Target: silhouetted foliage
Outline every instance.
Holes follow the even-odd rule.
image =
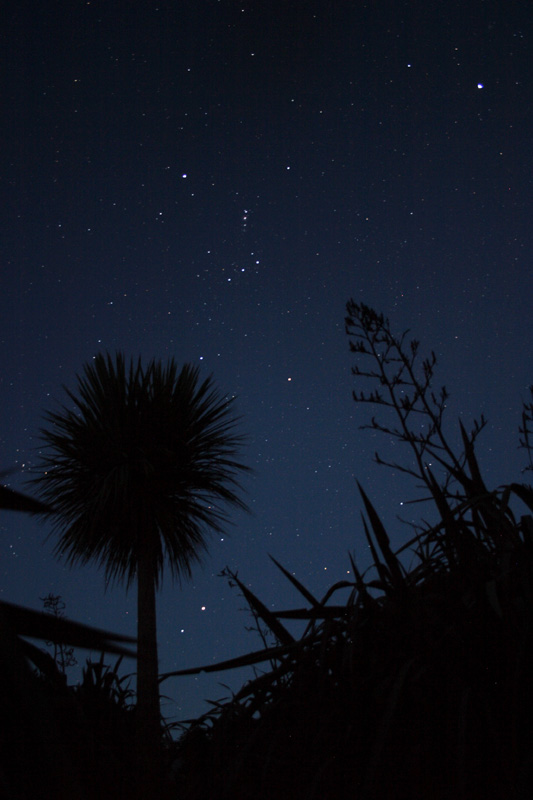
[[[228,569],[227,576],[238,586],[258,617],[270,628],[278,644],[217,666],[227,668],[270,661],[272,669],[247,683],[230,701],[215,703],[213,709],[191,725],[180,740],[180,797],[190,800],[217,800],[234,797],[262,800],[273,797],[407,800],[416,797],[476,799],[529,798],[532,787],[530,747],[532,728],[528,704],[523,701],[529,690],[532,646],[531,626],[533,517],[528,513],[517,519],[511,505],[514,498],[533,512],[533,489],[517,482],[490,491],[485,484],[473,449],[485,422],[482,418],[468,434],[460,424],[462,451],[454,451],[443,428],[448,392],[432,390],[436,356],[419,361],[419,343],[394,336],[386,319],[367,306],[349,302],[346,322],[352,352],[366,362],[353,367],[357,381],[370,381],[370,388],[354,391],[355,402],[373,404],[392,415],[392,423],[373,417],[368,427],[408,446],[413,460],[389,465],[413,477],[436,507],[437,523],[417,525],[414,537],[394,553],[389,535],[362,486],[358,485],[364,508],[363,528],[375,562],[363,575],[350,555],[354,580],[336,583],[322,599],[315,598],[297,579],[277,564],[301,595],[306,606],[273,613]],[[301,638],[295,639],[285,625],[291,619],[308,620]],[[348,600],[336,606],[332,602],[339,591],[351,589]],[[181,673],[217,669],[215,664]],[[407,553],[415,564],[405,567]]]
[[[445,430],[446,390],[434,393],[435,356],[420,361],[418,343],[393,335],[388,320],[368,307],[349,302],[347,324],[352,351],[360,361],[354,368],[355,379],[368,382],[354,393],[355,402],[372,404],[393,419],[373,417],[368,427],[404,445],[409,458],[398,464],[376,459],[411,476],[435,509],[437,522],[415,524],[413,537],[397,550],[365,489],[359,483],[363,530],[373,556],[373,567],[361,573],[353,555],[349,556],[353,578],[336,583],[319,599],[293,575],[274,559],[274,564],[302,598],[297,608],[272,612],[229,567],[223,573],[248,602],[264,645],[260,650],[227,661],[161,675],[160,683],[171,676],[262,664],[267,671],[257,674],[229,700],[212,702],[211,711],[189,724],[177,744],[162,729],[161,797],[185,800],[266,800],[276,796],[310,800],[404,800],[430,797],[434,800],[528,800],[532,792],[531,721],[528,700],[532,664],[533,530],[533,488],[520,482],[490,489],[485,485],[475,453],[475,442],[485,424],[482,418],[469,433],[459,425],[461,450],[454,450]],[[111,667],[104,656],[87,662],[80,685],[68,687],[53,658],[25,640],[24,635],[78,645],[122,650],[112,636],[50,616],[0,602],[0,705],[0,795],[18,798],[110,798],[135,796],[136,712],[127,676],[119,677],[120,659]],[[519,442],[530,454],[532,403],[524,405]],[[290,632],[291,619],[307,623],[300,637]],[[22,495],[15,500],[30,511],[35,511]]]
[[[105,777],[93,760],[88,771],[93,776],[101,775],[100,785],[96,794],[89,793],[80,753],[90,760],[90,752],[77,744],[86,742],[84,728],[79,709],[67,687],[64,676],[51,656],[24,637],[89,649],[99,649],[136,656],[121,643],[134,643],[134,639],[105,632],[63,618],[1,601],[0,606],[0,796],[16,800],[52,800],[117,797],[116,793],[106,794]],[[11,489],[1,486],[0,508],[31,513],[41,513],[49,510],[45,505]]]
[[[49,647],[53,647],[54,653],[53,657],[56,664],[61,673],[65,676],[67,668],[77,665],[77,660],[74,655],[74,647],[67,647],[64,643],[60,642],[47,641],[46,643]],[[60,595],[56,595],[49,593],[46,597],[40,598],[43,603],[44,609],[57,618],[64,618],[66,605]]]
[[[198,368],[186,363],[180,370],[173,359],[166,364],[151,360],[146,367],[117,353],[115,357],[98,354],[78,378],[77,393],[65,390],[75,409],[64,407],[45,416],[49,427],[41,431],[44,445],[39,472],[34,479],[44,501],[53,507],[54,532],[59,535],[55,551],[71,565],[94,561],[105,568],[106,579],[137,583],[138,662],[137,681],[138,763],[140,779],[152,775],[161,737],[161,717],[159,704],[155,593],[162,576],[165,563],[174,577],[189,576],[193,565],[207,548],[208,533],[223,530],[228,518],[227,506],[246,508],[240,497],[239,475],[248,469],[235,458],[244,439],[234,431],[238,420],[233,414],[233,402],[216,390],[211,377],[201,381]]]

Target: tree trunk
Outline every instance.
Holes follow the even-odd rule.
[[[138,776],[139,797],[153,796],[154,788],[158,785],[161,775],[161,731],[159,698],[155,587],[156,573],[156,565],[151,542],[143,542],[140,548],[137,574],[138,591],[137,699],[136,722],[137,722]]]

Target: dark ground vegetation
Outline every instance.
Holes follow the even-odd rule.
[[[485,424],[482,418],[470,433],[460,427],[462,449],[457,455],[445,435],[443,420],[448,395],[444,387],[437,395],[432,388],[435,354],[419,363],[418,342],[395,337],[386,319],[366,306],[350,302],[346,323],[351,349],[357,359],[355,402],[374,405],[384,417],[367,425],[404,445],[411,456],[405,464],[388,464],[377,454],[377,461],[409,474],[433,507],[435,522],[414,527],[412,538],[396,553],[392,553],[389,537],[365,491],[359,486],[366,514],[362,522],[374,559],[374,568],[362,576],[352,558],[353,581],[348,601],[336,606],[334,597],[347,589],[345,581],[332,587],[325,598],[317,600],[288,573],[284,573],[300,591],[306,607],[273,615],[233,576],[255,613],[270,628],[278,643],[268,654],[272,668],[247,685],[228,704],[199,719],[181,739],[180,796],[193,800],[278,797],[410,800],[414,798],[522,798],[531,797],[531,717],[530,713],[533,522],[533,490],[520,482],[490,490],[483,481],[475,454],[475,441]],[[295,642],[282,621],[293,618],[308,620],[304,636]],[[521,445],[530,453],[531,406],[524,407]],[[524,510],[519,518],[510,506]]]
[[[355,402],[373,404],[385,417],[371,420],[368,426],[400,442],[411,457],[393,467],[411,475],[423,497],[432,505],[433,520],[413,527],[411,539],[393,553],[388,535],[363,487],[359,486],[365,513],[361,521],[374,558],[373,568],[362,575],[350,556],[353,580],[334,584],[324,598],[316,598],[279,563],[278,568],[302,595],[302,607],[272,614],[233,572],[226,576],[243,593],[257,621],[268,628],[273,643],[217,669],[256,663],[263,669],[232,698],[189,725],[177,741],[161,728],[165,767],[157,796],[194,800],[301,798],[308,800],[385,798],[389,800],[530,798],[532,789],[531,720],[532,629],[533,489],[523,482],[489,489],[483,480],[475,452],[476,440],[485,425],[482,418],[469,433],[461,425],[459,453],[448,443],[443,424],[447,393],[432,389],[435,355],[419,363],[418,342],[394,336],[386,319],[368,307],[350,302],[346,324],[352,352],[357,360]],[[52,659],[43,660],[25,644],[24,634],[78,644],[87,631],[40,629],[44,616],[26,621],[5,603],[0,609],[3,637],[0,655],[1,684],[0,797],[134,797],[135,711],[126,680],[118,677],[118,664],[108,667],[109,657],[87,667],[80,687],[69,687]],[[520,442],[529,456],[533,406],[524,406]],[[286,623],[293,618],[306,621],[305,633],[295,639]],[[120,655],[125,645],[108,637],[103,648]]]

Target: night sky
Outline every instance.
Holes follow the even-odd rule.
[[[255,471],[245,482],[251,514],[233,513],[229,536],[213,536],[208,557],[181,588],[167,580],[157,600],[161,672],[220,661],[262,647],[242,600],[218,574],[228,564],[273,610],[302,605],[299,596],[268,558],[269,552],[319,596],[349,573],[349,551],[363,568],[369,564],[355,479],[363,483],[398,546],[412,533],[395,515],[418,520],[432,511],[400,504],[417,495],[414,486],[372,461],[375,449],[390,457],[393,445],[360,428],[373,410],[353,403],[352,357],[344,330],[345,302],[351,297],[387,314],[398,333],[409,327],[424,353],[434,349],[438,357],[437,382],[451,392],[447,420],[451,431],[483,413],[489,421],[477,448],[489,488],[521,477],[526,460],[518,445],[521,405],[533,380],[532,271],[532,74],[533,10],[530,2],[380,2],[309,0],[60,1],[40,3],[21,0],[3,14],[2,83],[0,338],[2,346],[0,468],[16,470],[3,481],[22,490],[38,459],[38,432],[44,412],[65,401],[62,385],[74,389],[82,365],[102,350],[198,364],[236,404],[248,442],[241,459]],[[106,585],[97,568],[68,569],[54,558],[49,523],[3,512],[0,530],[0,598],[40,609],[47,593],[61,594],[71,618],[118,632],[135,634],[135,593]],[[225,697],[253,673],[248,670],[164,682],[164,714],[178,720],[208,710],[205,700]]]

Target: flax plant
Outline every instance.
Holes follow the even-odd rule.
[[[271,611],[232,571],[225,572],[275,638],[274,645],[219,664],[181,671],[173,675],[270,663],[270,669],[250,680],[227,703],[219,703],[189,726],[179,742],[181,796],[187,800],[251,797],[260,800],[279,796],[320,800],[431,797],[435,800],[494,800],[531,797],[532,785],[529,746],[532,732],[527,698],[532,662],[532,619],[533,489],[520,482],[490,490],[484,482],[475,453],[475,442],[486,424],[482,417],[469,433],[460,425],[461,449],[455,451],[445,430],[446,390],[433,391],[436,355],[420,360],[418,341],[394,335],[387,319],[369,307],[349,301],[346,323],[352,353],[359,359],[353,371],[358,384],[353,400],[393,414],[393,423],[372,417],[368,427],[405,445],[412,458],[393,464],[376,455],[377,462],[411,476],[437,511],[436,523],[416,525],[413,537],[395,552],[390,537],[363,486],[358,484],[363,505],[362,526],[375,563],[363,574],[350,554],[352,580],[335,583],[323,598],[317,598],[280,564],[275,564],[299,594],[303,605],[284,611]],[[290,619],[308,621],[304,633],[297,639],[290,631]],[[521,432],[527,447],[530,417],[524,417]],[[516,516],[517,503],[528,513]]]

